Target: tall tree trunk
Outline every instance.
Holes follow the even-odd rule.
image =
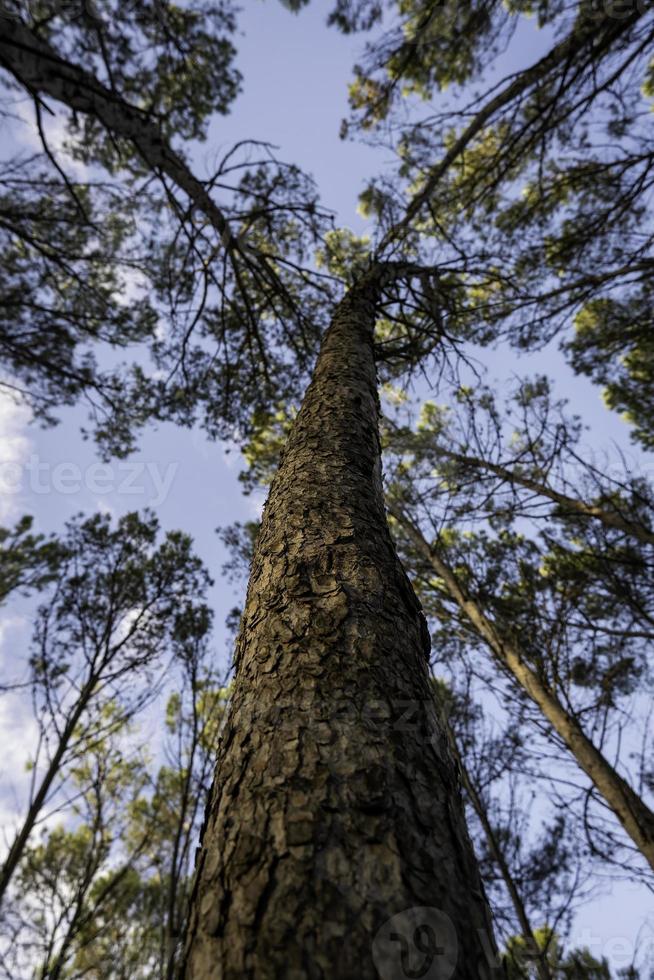
[[[236,656],[236,676],[200,850],[182,976],[196,980],[271,978],[359,980],[421,976],[479,980],[490,977],[496,964],[490,919],[464,820],[456,768],[428,686],[429,638],[423,614],[391,542],[383,504],[373,332],[380,273],[370,272],[341,302],[325,337],[314,375],[272,484],[255,553]]]
[[[567,746],[581,768],[618,819],[636,847],[654,870],[654,813],[590,740],[575,717],[567,711],[554,692],[529,664],[519,645],[508,636],[485,614],[479,604],[466,591],[453,571],[440,554],[427,541],[420,530],[398,507],[392,506],[391,512],[407,531],[419,551],[445,583],[447,590],[498,660],[539,708],[554,730]]]

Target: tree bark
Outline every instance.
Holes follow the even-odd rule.
[[[272,483],[255,552],[236,656],[236,674],[198,859],[182,976],[196,980],[274,979],[357,980],[419,976],[479,980],[495,975],[496,959],[489,914],[464,821],[457,771],[428,684],[429,637],[420,607],[394,549],[386,521],[382,491],[373,331],[380,276],[372,271],[342,301],[325,336],[315,371]]]
[[[477,602],[468,594],[444,559],[429,544],[418,527],[396,507],[392,507],[391,512],[407,531],[421,553],[444,583],[451,596],[499,661],[540,709],[617,818],[631,839],[654,870],[654,814],[643,800],[621,776],[587,736],[574,716],[568,713],[555,694],[523,657],[519,644],[510,639],[483,611]]]

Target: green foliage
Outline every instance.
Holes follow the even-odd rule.
[[[316,261],[318,268],[326,268],[330,273],[346,282],[351,283],[355,281],[357,277],[370,264],[370,242],[366,236],[358,236],[345,227],[328,231],[324,238],[324,248],[317,251],[316,256]]]
[[[194,847],[208,794],[222,716],[229,694],[210,669],[207,645],[196,645],[194,654],[183,663],[177,691],[168,697],[164,711],[166,730],[165,763],[151,753],[146,730],[134,721],[126,724],[121,706],[109,702],[103,707],[104,724],[69,771],[70,801],[62,806],[64,820],[24,850],[10,899],[5,899],[3,939],[13,936],[11,953],[4,963],[16,976],[41,963],[41,977],[144,978],[167,975],[174,969],[190,893]]]
[[[221,190],[220,219],[192,173],[177,188],[161,187],[136,148],[114,133],[95,108],[67,119],[70,152],[120,178],[112,189],[96,180],[92,189],[64,180],[45,139],[43,159],[18,166],[19,181],[25,168],[34,189],[9,223],[10,273],[7,289],[23,318],[7,320],[6,362],[45,419],[83,394],[98,400],[94,425],[106,452],[125,453],[146,421],[166,419],[185,426],[200,421],[212,437],[249,436],[252,412],[266,415],[281,401],[298,403],[337,289],[335,281],[351,285],[377,256],[417,263],[420,270],[384,288],[378,354],[384,381],[397,378],[468,339],[488,344],[503,335],[519,346],[541,346],[568,324],[571,313],[647,276],[651,147],[640,109],[649,84],[651,24],[646,11],[615,18],[587,3],[569,6],[555,0],[400,1],[386,5],[397,21],[377,32],[355,77],[350,95],[359,124],[372,131],[381,120],[393,127],[398,166],[390,179],[370,180],[361,198],[361,209],[377,221],[370,243],[330,224],[330,214],[318,211],[315,187],[297,168],[276,162],[269,147],[245,143],[226,154],[206,188]],[[230,37],[236,26],[230,4],[199,2],[181,6],[160,2],[104,6],[102,11],[36,10],[30,25],[33,32],[124,100],[143,108],[165,139],[201,139],[211,112],[224,112],[238,89]],[[451,85],[465,103],[465,87],[482,75],[527,17],[560,39],[548,56],[474,104],[481,114],[460,116],[446,104],[436,118],[421,119],[415,106]],[[338,0],[329,20],[345,32],[377,27],[383,6],[369,0]],[[622,378],[607,387],[611,404],[633,415],[636,388],[647,382],[646,371],[631,359]],[[118,349],[140,343],[145,355],[114,371],[99,370],[94,351],[99,339]],[[33,223],[60,224],[73,288]],[[136,303],[116,303],[131,264],[144,288]],[[587,330],[583,370],[602,356],[602,340],[590,350]],[[54,319],[65,342],[54,345],[44,323]],[[24,343],[25,326],[36,309],[35,343]],[[78,215],[66,225],[62,201],[73,199]],[[421,288],[440,269],[437,291]]]
[[[541,928],[534,933],[538,949],[545,953],[545,958],[552,980],[611,980],[611,975],[607,961],[603,958],[599,961],[586,949],[576,949],[565,951],[557,936],[548,928]],[[533,965],[533,955],[522,937],[513,937],[507,945],[505,960],[508,980],[525,980],[539,977]]]
[[[60,565],[65,559],[65,551],[59,542],[53,537],[47,539],[44,535],[31,533],[33,518],[26,515],[19,520],[13,528],[0,528],[0,602],[4,602],[11,593],[17,591],[25,594],[33,590],[41,591],[57,576]]]
[[[143,0],[127,3],[111,0],[100,5],[35,3],[30,5],[31,25],[38,36],[56,46],[60,55],[90,72],[125,100],[142,108],[159,123],[165,136],[185,139],[204,138],[208,119],[213,112],[225,113],[239,90],[240,76],[233,66],[235,51],[230,38],[236,28],[234,11],[228,0],[196,0],[185,4],[156,0]],[[86,162],[98,162],[112,171],[127,167],[140,171],[143,166],[133,148],[112,138],[98,120],[88,115],[71,119],[69,145],[77,158]],[[21,16],[21,3],[8,2],[5,6],[6,13]]]
[[[571,852],[562,821],[527,834],[523,803],[505,809],[492,786],[536,764],[526,744],[558,748],[530,703],[484,655],[486,643],[428,557],[443,554],[460,585],[597,741],[617,749],[632,701],[645,689],[654,604],[649,546],[654,495],[645,480],[627,476],[617,483],[578,459],[579,420],[565,418],[542,377],[521,386],[505,413],[491,392],[455,378],[463,345],[507,339],[519,348],[542,346],[576,320],[576,335],[563,344],[574,368],[605,387],[607,404],[626,415],[641,443],[651,449],[651,193],[652,145],[642,109],[653,93],[650,8],[614,17],[590,3],[565,4],[559,0],[397,0],[356,68],[350,90],[351,126],[397,147],[396,167],[386,178],[367,180],[359,210],[376,225],[369,241],[333,224],[310,179],[255,142],[228,151],[206,182],[183,170],[194,140],[204,139],[212,114],[226,112],[240,85],[233,63],[234,12],[228,3],[111,2],[103,6],[30,4],[30,28],[63,58],[92,75],[123,106],[138,106],[177,154],[184,179],[176,184],[94,110],[63,115],[66,153],[51,152],[40,93],[32,90],[44,153],[7,163],[0,188],[0,227],[6,260],[0,278],[0,358],[43,422],[53,422],[59,407],[90,399],[95,433],[106,453],[126,453],[148,420],[203,425],[211,437],[241,436],[249,490],[270,481],[337,297],[381,260],[394,263],[379,295],[375,342],[380,378],[398,392],[411,371],[435,364],[442,390],[453,377],[448,405],[425,404],[416,426],[384,424],[389,504],[400,504],[426,535],[426,551],[396,518],[391,527],[433,627],[441,667],[460,687],[439,692],[475,785],[479,786],[490,831],[478,846],[485,875],[494,888],[503,853],[531,914],[548,923],[566,906]],[[174,964],[186,912],[192,851],[228,691],[206,665],[211,615],[203,600],[209,581],[184,534],[171,533],[159,544],[155,518],[127,515],[115,528],[103,517],[72,521],[59,546],[31,534],[28,523],[2,533],[2,594],[60,581],[38,615],[30,667],[43,754],[30,762],[36,786],[48,764],[54,773],[41,802],[60,800],[64,786],[79,793],[64,822],[22,853],[14,928],[30,921],[42,975],[115,977],[163,976]],[[548,58],[479,98],[470,92],[528,16],[557,40]],[[181,681],[165,705],[166,759],[153,761],[126,748],[127,725],[152,699],[172,663]],[[608,968],[584,950],[568,952],[550,928],[535,932],[556,980],[604,980]],[[605,858],[623,860],[621,845],[585,785],[569,796],[577,825]],[[383,5],[371,0],[338,0],[329,21],[345,32],[379,27]],[[238,573],[250,557],[258,528],[253,521],[223,531]],[[484,732],[475,685],[494,695],[513,725],[499,733]],[[507,943],[508,974],[524,976],[525,937]],[[83,181],[64,172],[71,159],[88,167]],[[10,1],[5,12],[21,19],[25,5]],[[566,495],[588,505],[587,514],[569,505]],[[450,89],[452,102],[427,103]]]
[[[625,420],[633,426],[633,437],[648,449],[654,448],[654,350],[651,290],[647,287],[620,300],[608,297],[589,301],[575,318],[576,332],[574,338],[566,343],[566,348],[574,368],[604,386],[604,399],[607,406],[622,413]]]
[[[274,412],[254,412],[250,425],[251,438],[240,448],[247,466],[239,474],[239,479],[244,487],[244,492],[248,494],[257,487],[269,486],[278,463],[279,455],[287,438],[297,411],[294,406],[287,406],[280,402]]]
[[[129,758],[127,749],[130,732],[118,724],[88,745],[85,754],[71,770],[72,805],[68,806],[67,820],[41,832],[41,839],[30,844],[23,852],[14,883],[14,891],[4,910],[3,939],[13,930],[13,946],[4,965],[17,975],[23,975],[40,965],[35,975],[46,977],[79,977],[75,966],[88,965],[99,953],[90,947],[113,919],[126,915],[133,895],[137,892],[138,871],[119,849],[126,828],[125,815],[129,802],[147,783],[145,760],[137,755]],[[130,927],[127,917],[122,924],[123,931]]]
[[[130,513],[121,517],[113,528],[108,515],[98,514],[86,519],[75,519],[67,524],[63,542],[68,557],[60,569],[60,580],[50,602],[40,608],[35,633],[35,652],[32,658],[32,666],[39,684],[54,682],[64,665],[72,665],[81,654],[79,665],[83,675],[95,677],[101,672],[113,683],[126,671],[136,666],[146,667],[159,659],[167,641],[183,651],[189,628],[202,636],[209,627],[211,617],[201,601],[211,580],[201,562],[193,553],[190,536],[176,531],[168,532],[161,543],[157,542],[159,527],[155,515]]]
[[[75,4],[35,12],[30,24],[36,50],[41,40],[53,47],[46,59],[62,56],[74,71],[85,70],[100,92],[82,113],[57,112],[68,135],[62,149],[53,149],[38,100],[35,108],[43,152],[7,161],[0,186],[0,231],[7,257],[0,283],[5,318],[0,318],[0,356],[10,377],[4,382],[19,390],[44,423],[54,423],[60,407],[84,400],[90,405],[90,429],[106,455],[131,452],[138,430],[149,421],[169,420],[188,427],[199,420],[212,437],[233,437],[237,429],[244,434],[253,407],[266,411],[274,398],[296,397],[306,382],[331,293],[307,265],[329,225],[331,216],[318,208],[314,184],[295,166],[277,162],[269,145],[243,141],[224,155],[208,183],[196,177],[166,142],[202,138],[212,112],[225,112],[238,87],[229,37],[236,27],[229,2],[178,4],[157,1],[78,9]],[[107,122],[104,99],[143,111],[143,135],[152,153]],[[158,157],[162,147],[175,177],[162,173]],[[5,13],[20,21],[20,5],[11,4]],[[225,203],[213,202],[213,186],[219,186]],[[122,364],[116,355],[130,351]]]
[[[447,339],[462,338],[489,344],[504,336],[519,347],[540,347],[567,327],[582,304],[586,327],[565,347],[574,368],[605,385],[607,403],[633,423],[636,437],[648,445],[649,369],[647,296],[632,288],[651,277],[651,139],[644,122],[643,99],[650,91],[652,22],[648,16],[612,17],[593,4],[531,3],[433,3],[401,0],[389,5],[400,21],[374,37],[351,85],[352,125],[382,132],[381,122],[393,127],[398,173],[407,183],[372,181],[362,197],[362,211],[376,218],[396,256],[395,232],[400,228],[405,254],[419,248],[425,263],[447,268]],[[545,58],[472,105],[482,107],[480,115],[466,114],[462,122],[441,98],[437,114],[419,115],[418,103],[450,85],[461,88],[482,74],[526,15],[564,40]],[[435,172],[433,188],[407,226],[401,219],[407,194],[417,202]],[[372,13],[373,4],[343,4],[343,26],[357,26],[363,11]],[[573,76],[567,74],[570,62],[559,54],[567,47],[576,66]],[[453,104],[465,103],[467,94],[460,94]],[[631,285],[632,297],[620,295]],[[588,327],[591,310],[596,326]]]
[[[147,783],[142,757],[129,752],[128,738],[132,721],[158,697],[163,680],[174,670],[183,680],[177,712],[171,723],[178,751],[175,757],[184,799],[178,842],[195,827],[196,809],[204,793],[225,693],[205,666],[212,616],[203,599],[211,580],[193,550],[189,536],[171,531],[160,540],[156,517],[130,513],[113,524],[106,514],[70,520],[57,546],[56,583],[38,569],[35,582],[46,589],[36,619],[30,659],[31,697],[39,739],[28,763],[31,780],[30,801],[2,868],[0,899],[16,901],[16,875],[29,872],[35,880],[35,892],[23,895],[28,912],[15,911],[7,922],[19,932],[31,922],[36,933],[30,941],[45,964],[56,954],[62,964],[71,954],[71,935],[77,935],[93,913],[88,909],[99,873],[111,878],[106,890],[113,890],[114,852],[120,840],[141,855],[151,837],[143,832],[136,840],[125,817],[133,797],[141,794]],[[71,820],[42,845],[34,845],[35,829],[47,813],[62,808]],[[23,549],[31,544],[39,560],[44,547],[49,561],[53,545],[22,537]],[[177,853],[169,874],[179,877],[185,867]],[[46,975],[57,976],[60,967],[48,966]],[[62,864],[62,880],[56,879],[56,864]],[[199,777],[195,756],[204,760]],[[25,533],[30,525],[24,521],[19,527]],[[129,858],[123,874],[133,866]]]
[[[505,30],[506,14],[497,0],[467,0],[461,3],[448,2],[434,3],[429,0],[399,0],[396,6],[401,26],[386,35],[381,43],[371,46],[365,67],[357,66],[354,81],[350,87],[350,104],[353,109],[362,113],[362,126],[369,129],[386,118],[395,100],[402,96],[417,95],[423,99],[429,98],[435,90],[462,83],[477,75]],[[346,10],[346,4],[339,4],[340,14],[332,19],[343,29],[349,30],[360,25],[368,27],[377,19],[377,4],[367,4],[367,18],[362,18],[362,5]]]
[[[451,391],[447,408],[427,402],[413,427],[385,424],[387,498],[393,514],[404,514],[424,536],[423,548],[399,518],[391,520],[391,528],[403,563],[411,577],[429,621],[438,670],[450,679],[473,674],[485,700],[490,687],[517,728],[521,718],[533,733],[544,730],[530,698],[499,669],[482,628],[465,612],[450,585],[434,567],[429,550],[444,560],[462,590],[538,678],[600,747],[606,745],[617,754],[613,731],[645,738],[641,752],[623,753],[619,765],[649,773],[647,723],[643,716],[651,683],[648,662],[654,604],[651,544],[654,521],[654,489],[636,473],[606,475],[606,462],[593,460],[581,446],[582,428],[551,395],[550,386],[543,377],[521,383],[503,405],[490,390],[459,385]],[[621,840],[598,807],[589,809],[582,794],[568,803],[599,852],[608,860],[625,861]],[[534,745],[528,764],[513,747],[518,767],[529,765],[533,774],[539,751]]]
[[[10,377],[1,383],[20,390],[41,422],[53,423],[55,409],[85,396],[96,401],[96,411],[102,418],[129,385],[124,369],[99,367],[96,351],[100,344],[118,352],[147,339],[156,328],[157,316],[149,301],[138,295],[127,303],[118,298],[128,290],[128,282],[139,275],[139,261],[131,242],[137,226],[139,208],[111,188],[79,184],[74,188],[75,202],[71,202],[69,189],[60,181],[49,178],[43,164],[26,167],[7,167],[0,178],[0,237],[4,258],[0,279],[0,357]]]

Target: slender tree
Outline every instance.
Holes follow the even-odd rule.
[[[539,943],[539,937],[548,927],[560,934],[565,929],[572,905],[582,896],[580,873],[583,856],[571,846],[569,829],[560,814],[548,824],[549,813],[539,820],[539,832],[535,834],[530,804],[533,797],[533,780],[525,781],[523,772],[532,755],[527,751],[528,735],[514,712],[504,729],[489,725],[483,708],[472,696],[472,678],[468,677],[463,684],[459,676],[460,689],[455,691],[438,678],[434,678],[452,750],[460,768],[466,803],[472,814],[470,821],[476,853],[488,892],[498,937],[510,948],[516,934],[522,939],[524,976],[530,970],[540,980],[554,980],[547,959],[547,944]]]
[[[510,634],[510,628],[500,626],[486,614],[445,559],[441,550],[427,541],[419,529],[398,506],[391,506],[390,512],[412,538],[415,546],[430,564],[450,595],[489,647],[501,665],[536,704],[574,756],[579,765],[616,815],[636,846],[654,869],[654,813],[595,746],[575,717],[530,663],[521,646]]]
[[[118,855],[116,845],[125,831],[130,798],[137,794],[145,781],[145,767],[137,752],[129,750],[126,727],[115,726],[89,746],[83,758],[71,768],[69,784],[74,791],[73,801],[60,815],[66,821],[30,840],[23,852],[14,878],[15,888],[3,907],[1,972],[3,977],[30,975],[45,980],[76,975],[70,968],[89,925],[111,919],[112,907],[121,906],[134,883],[134,870],[145,841],[137,842],[129,855]],[[108,706],[105,716],[107,721],[114,712]]]
[[[542,380],[521,384],[503,415],[490,391],[459,391],[459,413],[430,404],[424,407],[417,430],[386,424],[388,450],[397,454],[387,498],[401,554],[446,643],[442,622],[450,602],[463,635],[491,651],[501,669],[535,702],[569,749],[579,736],[579,750],[571,749],[580,765],[590,776],[591,756],[614,772],[616,796],[606,787],[613,802],[601,791],[625,827],[633,808],[640,813],[641,829],[628,831],[651,865],[651,812],[646,748],[634,792],[608,761],[630,726],[636,704],[628,701],[648,691],[647,645],[651,637],[651,487],[635,473],[620,478],[614,463],[611,477],[580,455],[580,426],[552,402],[547,384]],[[594,753],[604,743],[604,762]],[[626,736],[633,749],[634,727]],[[577,753],[590,753],[585,763]]]
[[[72,801],[61,807],[58,814],[61,823],[31,841],[22,856],[13,893],[3,912],[1,975],[8,978],[33,973],[43,980],[67,977],[122,978],[173,977],[192,876],[192,847],[198,832],[198,817],[209,792],[217,736],[226,693],[211,672],[209,646],[189,636],[178,689],[165,703],[165,756],[142,741],[146,733],[137,719],[116,726],[95,740],[71,771]],[[109,705],[108,710],[120,721],[118,705]]]
[[[191,549],[189,538],[179,533],[169,532],[164,541],[156,546],[158,523],[151,514],[142,520],[135,514],[127,514],[113,530],[105,516],[70,522],[64,540],[65,559],[60,567],[58,583],[37,617],[31,661],[33,699],[40,731],[35,758],[30,761],[32,776],[29,804],[0,870],[0,902],[4,899],[37,823],[66,779],[68,769],[80,759],[104,733],[125,722],[147,704],[157,690],[157,673],[165,666],[165,643],[172,649],[188,626],[187,621],[198,606],[210,579]],[[208,629],[208,616],[197,613],[194,626],[199,637]],[[107,715],[105,710],[108,700],[118,707]],[[136,684],[139,674],[147,684]]]

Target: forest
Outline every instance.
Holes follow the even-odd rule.
[[[243,0],[0,0],[0,824],[0,978],[20,980],[654,980],[654,221],[654,6],[640,0]]]

